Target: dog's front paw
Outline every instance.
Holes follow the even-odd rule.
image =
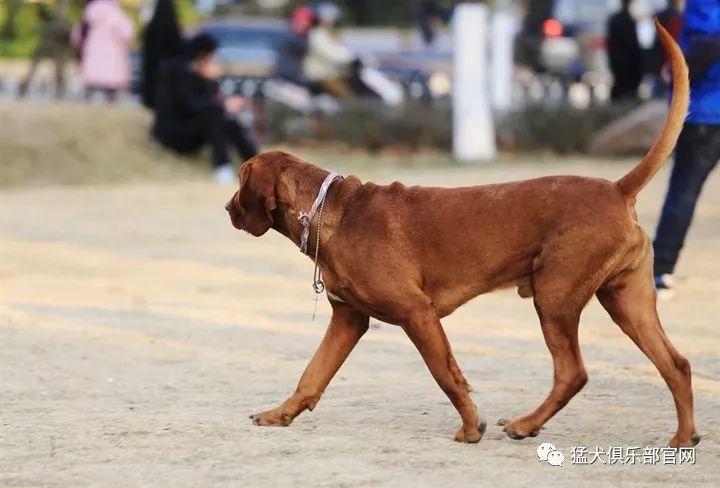
[[[503,426],[503,431],[512,439],[519,440],[528,437],[534,437],[539,436],[540,428],[533,427],[527,419],[520,419],[512,421],[505,419],[501,419],[498,423],[499,426]]]
[[[293,418],[289,413],[285,412],[280,408],[277,408],[272,410],[249,416],[255,426],[269,426],[284,427],[288,426],[293,422]]]

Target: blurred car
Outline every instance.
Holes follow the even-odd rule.
[[[608,72],[606,50],[606,26],[608,18],[620,9],[622,0],[533,0],[529,5],[522,30],[516,41],[516,62],[529,66],[535,70],[573,79],[579,79],[588,72],[603,75]],[[652,14],[665,7],[665,0],[636,0],[633,4],[632,11],[638,22],[639,37],[642,45],[649,48],[654,39],[654,29],[652,25]]]

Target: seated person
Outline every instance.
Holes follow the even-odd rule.
[[[210,144],[212,151],[212,160],[215,170],[215,179],[220,183],[234,183],[237,175],[231,163],[228,147],[234,146],[244,161],[256,155],[258,151],[251,134],[238,122],[238,114],[245,106],[245,99],[236,95],[223,100],[217,80],[222,72],[215,56],[218,45],[214,38],[206,34],[200,34],[189,42],[187,57],[177,58],[164,62],[158,75],[155,105],[155,119],[152,131],[154,137],[161,145],[181,153],[193,153]]]
[[[341,42],[336,27],[341,15],[339,8],[333,4],[327,3],[321,5],[317,10],[316,26],[310,32],[308,42],[308,52],[304,62],[304,70],[312,85],[321,91],[340,98],[347,98],[353,96],[354,92],[352,84],[353,70],[356,58],[353,52]]]

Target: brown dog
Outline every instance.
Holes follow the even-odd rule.
[[[669,386],[675,401],[679,427],[669,446],[693,446],[700,440],[695,431],[690,365],[665,336],[657,315],[650,240],[637,221],[634,205],[636,196],[671,153],[682,126],[689,99],[688,73],[681,50],[664,29],[658,30],[672,63],[675,88],[669,116],[659,139],[641,163],[618,182],[571,176],[548,177],[533,180],[454,189],[406,187],[399,183],[381,186],[349,177],[330,186],[325,206],[318,263],[323,273],[333,313],[327,333],[303,375],[295,393],[278,408],[252,416],[254,424],[288,426],[304,409],[313,410],[332,378],[368,328],[369,316],[402,327],[419,351],[433,376],[460,414],[463,424],[454,439],[472,443],[480,441],[485,428],[439,320],[472,298],[500,288],[517,286],[520,296],[533,299],[554,365],[554,384],[548,397],[531,413],[504,424],[504,431],[514,440],[537,435],[543,425],[586,385],[587,378],[578,343],[579,314],[595,294],[613,319],[655,365]],[[298,215],[310,208],[328,172],[288,154],[274,151],[249,160],[240,170],[240,187],[227,206],[234,226],[259,237],[272,228],[299,244],[303,228]],[[308,255],[315,257],[317,217],[313,222]]]

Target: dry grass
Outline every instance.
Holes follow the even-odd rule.
[[[119,106],[90,106],[66,103],[26,103],[0,102],[0,186],[97,183],[154,179],[184,179],[201,175],[208,167],[207,158],[186,159],[154,147],[148,136],[150,116],[138,108]]]
[[[149,114],[140,108],[127,106],[86,105],[75,103],[34,103],[0,102],[0,152],[0,186],[25,186],[109,183],[148,180],[183,180],[207,177],[210,167],[208,154],[202,154],[192,158],[182,157],[154,146],[148,136],[148,128],[151,122]],[[416,152],[392,150],[371,154],[339,144],[329,144],[325,142],[279,147],[296,153],[323,166],[340,170],[361,167],[422,167],[452,164],[449,155],[430,151]]]
[[[0,101],[0,187],[77,185],[81,184],[208,179],[210,170],[209,155],[204,153],[192,158],[182,157],[153,145],[149,138],[150,115],[142,109],[130,106],[87,105],[76,103],[27,103]],[[295,153],[323,167],[344,172],[369,175],[403,169],[433,169],[454,173],[462,171],[464,166],[456,164],[448,153],[426,150],[414,150],[391,148],[371,153],[340,143],[307,141],[291,145],[262,145],[263,150],[282,149]],[[551,154],[505,154],[493,165],[521,170],[527,165],[549,166],[547,172],[560,158]],[[612,160],[592,159],[592,165],[604,166]],[[574,157],[571,161],[575,163],[590,162],[583,158]]]

